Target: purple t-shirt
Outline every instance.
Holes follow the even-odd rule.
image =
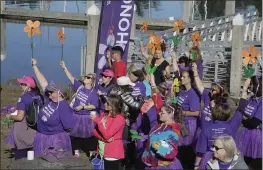
[[[237,110],[231,120],[227,121],[214,121],[208,122],[205,124],[204,125],[199,136],[196,148],[196,152],[203,153],[210,151],[212,144],[216,137],[225,135],[229,135],[232,136],[235,140],[236,133],[241,123],[243,114]]]
[[[110,90],[111,90],[114,85],[113,83],[108,84],[110,85],[104,86],[103,84],[99,84],[98,86],[98,90],[100,90],[102,94],[102,95],[106,96]],[[104,102],[103,104],[100,100],[99,103],[100,112],[103,112],[105,107],[104,104]]]
[[[23,94],[18,100],[16,109],[18,110],[22,110],[25,111],[28,105],[29,105],[33,102],[33,98],[37,97],[41,97],[35,94],[37,93],[33,92],[27,92]]]
[[[99,97],[97,93],[97,89],[94,88],[90,89],[86,89],[79,81],[75,79],[74,82],[73,86],[72,84],[72,89],[76,92],[75,99],[75,103],[74,101],[73,108],[74,108],[80,105],[88,105],[90,104],[95,106],[97,108],[93,111],[96,111],[99,105]],[[90,114],[90,112],[93,110],[81,110],[77,112],[74,112],[79,115],[83,115]]]
[[[231,164],[233,162],[227,163],[223,163],[225,162],[218,161],[219,168],[220,170],[224,170],[228,169],[228,168]]]
[[[254,117],[260,119],[262,122],[262,97],[256,99],[251,97],[247,100],[246,105],[244,108],[244,114],[249,117],[251,118]],[[262,123],[260,126],[261,130],[262,128]]]
[[[181,90],[178,95],[178,105],[180,105],[182,107],[183,111],[199,111],[200,109],[200,101],[198,96],[196,92],[192,87],[191,89],[187,91],[188,90]]]
[[[55,134],[59,133],[64,132],[65,129],[69,129],[73,128],[74,124],[73,117],[73,111],[70,107],[67,101],[65,100],[58,102],[54,102],[51,100],[46,96],[45,104],[43,108],[41,110],[38,115],[38,125],[37,123],[38,132],[49,135],[50,134]]]
[[[204,125],[204,123],[206,123],[212,121],[211,108],[210,101],[211,101],[209,96],[209,92],[208,89],[204,89],[203,93],[202,94],[201,98],[204,104],[203,107],[200,117],[201,119],[201,127],[205,126]]]
[[[137,81],[135,84],[135,86],[133,88],[132,96],[136,96],[134,97],[141,95],[144,97],[146,97],[146,88],[143,82],[144,81]]]

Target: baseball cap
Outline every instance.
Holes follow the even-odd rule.
[[[46,89],[46,90],[51,91],[57,91],[55,92],[59,91],[62,92],[64,88],[63,89],[63,85],[57,84],[56,84],[52,81],[51,80],[49,84]]]
[[[108,77],[114,77],[114,73],[111,69],[107,69],[103,71],[104,72],[100,74]]]
[[[132,83],[129,77],[125,76],[123,76],[118,78],[117,79],[117,84],[121,86],[130,85],[131,86],[135,86],[135,83]]]
[[[35,88],[36,86],[36,84],[33,78],[34,77],[28,76],[24,76],[21,78],[17,78],[17,82],[20,83],[25,84],[31,88]]]

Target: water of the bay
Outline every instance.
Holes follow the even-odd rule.
[[[24,75],[33,75],[30,60],[31,55],[30,40],[25,32],[24,34],[23,30],[24,24],[9,23],[8,21],[4,23],[6,27],[5,36],[5,42],[4,49],[1,48],[1,54],[5,53],[4,59],[1,56],[1,81],[5,82],[10,78],[20,77]],[[34,43],[36,43],[36,47],[34,49],[34,56],[37,60],[40,69],[48,79],[61,82],[67,82],[66,77],[59,64],[61,53],[61,46],[58,42],[57,37],[57,33],[60,27],[42,25],[40,27],[42,34],[34,36]],[[67,66],[74,76],[78,77],[80,74],[81,46],[85,46],[87,44],[86,40],[86,36],[88,33],[86,29],[68,28],[64,28],[66,36],[64,47],[64,60]],[[39,10],[63,12],[67,12],[80,13],[84,14],[86,10],[86,1],[32,1],[25,0],[21,1],[7,1],[6,7],[11,8],[21,8],[31,10]],[[160,18],[167,19],[171,16],[175,17],[175,19],[182,19],[183,9],[183,1],[152,1],[150,5],[151,11],[148,10],[149,6],[148,2],[144,1],[136,1],[138,8],[137,10],[139,15],[143,15],[143,17],[148,18],[150,13],[151,18]],[[216,0],[217,3],[210,1],[207,4],[207,18],[211,18],[224,15],[224,4],[222,0]],[[261,1],[251,1],[248,4],[245,0],[236,2],[237,10],[244,10],[248,8],[255,8],[261,11]],[[203,19],[204,17],[204,1],[201,1],[200,6],[200,14]],[[95,3],[100,7],[100,2]]]

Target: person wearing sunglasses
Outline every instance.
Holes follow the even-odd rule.
[[[48,83],[44,75],[42,74],[37,66],[37,60],[32,58],[31,61],[34,72],[39,83],[42,89],[45,93],[45,102],[43,108],[39,111],[38,116],[37,131],[36,136],[34,141],[34,145],[33,149],[36,157],[40,156],[44,156],[45,151],[51,147],[62,150],[68,155],[72,155],[72,150],[70,137],[68,132],[72,129],[74,125],[73,116],[73,111],[70,107],[67,101],[67,96],[65,92],[63,92],[63,86],[52,82]]]
[[[160,121],[163,123],[157,125],[152,128],[148,136],[148,140],[144,151],[142,156],[142,160],[146,166],[145,170],[146,169],[151,169],[155,170],[162,169],[183,169],[183,168],[180,162],[177,158],[178,154],[178,150],[181,128],[182,130],[182,122],[183,120],[182,111],[179,105],[171,104],[164,104],[159,113],[160,117]]]
[[[94,134],[97,138],[99,142],[98,143],[98,151],[101,157],[104,161],[104,169],[107,170],[120,170],[121,168],[121,161],[124,157],[124,148],[122,140],[123,139],[122,137],[125,125],[125,117],[122,112],[121,113],[123,103],[119,96],[113,95],[108,95],[107,97],[107,101],[105,104],[105,111],[98,116],[94,115],[91,115],[91,118],[96,125],[96,126],[93,131]]]
[[[243,114],[240,111],[242,104],[240,101],[239,106],[235,112],[232,118],[230,120],[231,113],[231,109],[229,104],[221,102],[222,103],[218,103],[211,109],[212,119],[213,121],[207,123],[203,126],[197,142],[196,148],[196,152],[195,169],[205,169],[207,163],[209,159],[213,156],[213,151],[212,153],[210,149],[213,144],[213,141],[219,136],[225,135],[232,136],[234,139],[241,123]]]
[[[102,82],[98,84],[98,94],[100,99],[99,106],[100,110],[99,108],[99,113],[103,112],[104,110],[104,105],[106,101],[106,98],[105,97],[108,93],[113,87],[115,85],[114,80],[114,72],[110,69],[105,69],[101,74],[102,78]]]
[[[90,118],[91,111],[92,112],[96,112],[98,115],[97,111],[99,104],[99,98],[97,89],[95,87],[96,80],[94,75],[92,74],[88,74],[83,78],[82,83],[75,79],[70,72],[63,61],[61,61],[61,65],[71,84],[72,89],[75,91],[75,99],[73,103],[74,114],[73,115],[75,123],[70,135],[71,137],[72,146],[73,151],[76,150],[80,149],[84,151],[85,153],[89,155],[89,153],[95,150],[96,150],[96,145],[97,141],[95,137],[93,135],[93,130],[95,125]],[[74,156],[78,156],[80,155],[76,155]]]
[[[13,127],[10,131],[6,141],[6,144],[11,145],[13,149],[14,153],[15,159],[19,159],[27,156],[27,152],[28,150],[32,150],[35,136],[36,133],[35,128],[36,127],[32,128],[28,126],[25,118],[27,113],[27,109],[29,105],[33,103],[33,98],[39,98],[43,103],[43,97],[40,92],[39,88],[38,88],[34,78],[30,76],[25,76],[17,79],[17,81],[20,85],[20,86],[23,91],[22,95],[19,97],[16,108],[17,112],[17,114],[6,114],[6,117],[14,121]]]
[[[247,165],[244,160],[243,156],[238,151],[236,144],[232,136],[220,136],[216,138],[212,145],[211,149],[213,152],[213,158],[208,161],[206,165],[206,170],[210,170],[227,169],[244,169],[248,170],[249,169]]]
[[[242,154],[245,156],[245,160],[250,168],[255,169],[262,169],[262,75],[255,75],[254,77],[248,78],[246,82],[243,87],[242,98],[240,99],[244,105],[241,110],[244,115],[242,122],[243,127],[239,131],[237,135],[237,145]],[[250,85],[251,91],[254,94],[250,97],[248,97],[247,92]]]

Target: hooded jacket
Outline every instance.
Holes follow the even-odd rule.
[[[228,168],[229,169],[247,169],[247,170],[249,169],[244,160],[243,156],[241,155],[236,154],[233,159],[232,163],[231,164]],[[212,159],[207,162],[207,166],[206,168],[207,170],[211,170],[216,169],[216,170],[220,169],[219,166],[218,160],[214,159]]]

